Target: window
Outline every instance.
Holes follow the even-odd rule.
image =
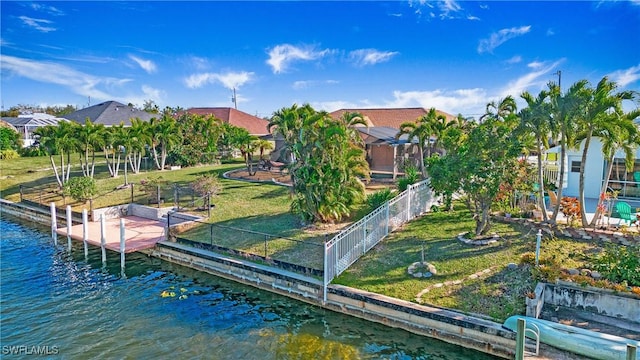
[[[572,161],[571,164],[571,172],[578,173],[580,172],[581,162],[582,161]]]

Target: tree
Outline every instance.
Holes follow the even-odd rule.
[[[588,223],[584,206],[585,202],[584,196],[585,178],[585,167],[587,160],[587,155],[591,142],[593,136],[604,135],[612,136],[612,134],[604,129],[610,130],[614,128],[610,126],[610,122],[624,118],[619,116],[611,116],[611,114],[621,114],[622,100],[631,100],[635,97],[633,91],[626,91],[614,93],[617,86],[605,76],[600,80],[595,89],[585,89],[583,100],[585,102],[584,115],[578,118],[581,128],[575,139],[575,147],[579,147],[584,140],[579,177],[579,194],[578,198],[580,206],[580,215],[583,227],[587,227]]]
[[[544,178],[542,161],[542,157],[546,148],[548,148],[548,139],[550,132],[550,105],[548,101],[549,95],[547,91],[543,90],[535,97],[526,91],[521,94],[521,98],[526,101],[527,107],[521,110],[519,114],[520,121],[519,128],[519,132],[527,134],[533,134],[536,143],[538,196],[539,201],[538,205],[542,211],[544,221],[548,221],[548,216],[544,199]]]
[[[613,168],[615,155],[620,150],[625,154],[625,164],[628,171],[632,170],[635,160],[635,154],[636,150],[640,144],[640,130],[634,121],[640,117],[640,108],[626,113],[619,109],[606,115],[609,119],[600,130],[597,135],[600,139],[602,143],[602,152],[607,164],[604,175],[604,180],[601,191],[602,195],[606,194],[611,173]],[[604,197],[600,195],[596,211],[590,226],[595,226],[603,211],[603,203]]]
[[[582,80],[573,84],[569,89],[566,94],[562,94],[560,87],[552,83],[549,84],[549,90],[552,119],[550,123],[552,135],[557,136],[559,139],[561,149],[560,156],[560,172],[557,187],[558,188],[557,201],[550,221],[555,223],[561,206],[564,177],[566,172],[564,159],[568,148],[575,144],[575,139],[577,131],[577,119],[583,115],[585,91],[588,85],[587,80]]]
[[[427,114],[421,117],[414,122],[405,122],[400,125],[399,131],[395,138],[399,138],[402,134],[408,134],[408,140],[411,141],[415,138],[418,138],[419,158],[419,165],[422,176],[426,178],[425,160],[424,149],[427,148],[427,157],[430,157],[430,151],[431,147],[430,140],[433,133],[433,124],[438,121],[439,118],[444,116],[437,114],[435,108],[431,108]]]
[[[51,163],[58,185],[62,188],[63,185],[69,178],[71,168],[70,159],[70,154],[75,147],[74,130],[74,123],[64,121],[57,124],[59,125],[49,125],[38,128],[33,133],[39,137],[39,141],[41,145],[49,155]],[[60,170],[59,172],[54,159],[55,154],[60,156]],[[65,154],[66,156],[66,166],[65,163]]]
[[[258,150],[259,148],[259,158],[260,160],[264,160],[264,152],[267,150],[273,150],[274,148],[273,142],[270,141],[265,139],[260,139],[256,141],[256,146]]]
[[[180,142],[181,138],[178,124],[172,114],[173,110],[170,108],[166,108],[163,112],[162,116],[159,121],[152,117],[150,124],[150,130],[153,134],[151,143],[152,151],[156,165],[159,170],[164,170],[168,153],[171,148]]]
[[[97,192],[97,186],[95,181],[92,177],[83,176],[81,177],[76,177],[72,178],[64,184],[63,191],[66,196],[71,196],[75,200],[81,202],[85,202],[92,198]]]
[[[82,170],[84,176],[93,178],[95,167],[95,155],[96,149],[100,149],[105,140],[105,128],[103,124],[93,124],[89,118],[86,118],[84,126],[75,127],[75,135],[77,142],[80,155],[80,161]],[[91,165],[89,165],[89,160],[91,157]]]
[[[21,149],[22,145],[22,140],[20,134],[13,129],[8,127],[0,126],[0,150],[17,150]]]
[[[206,203],[208,208],[211,206],[210,201],[211,196],[214,196],[221,192],[223,188],[223,186],[219,179],[217,174],[205,174],[198,177],[192,184],[192,189],[199,195],[206,199]]]
[[[238,149],[241,153],[245,162],[249,176],[254,176],[256,172],[253,168],[253,160],[252,158],[257,146],[256,142],[258,138],[249,134],[249,133],[246,129],[238,127],[231,125],[232,130],[229,135],[230,143],[233,147]]]
[[[297,142],[302,129],[304,120],[314,115],[315,111],[309,104],[305,104],[301,107],[294,103],[290,108],[283,108],[275,112],[267,126],[267,130],[275,134],[281,135],[284,139],[285,145],[291,156],[291,162],[296,161],[293,153],[293,147]]]
[[[307,221],[320,222],[331,222],[339,220],[350,213],[356,204],[364,200],[364,185],[359,178],[368,178],[369,170],[364,151],[360,146],[351,142],[349,132],[344,122],[333,119],[325,112],[308,113],[303,117],[299,136],[293,145],[292,149],[296,162],[292,164],[290,168],[293,176],[295,197],[291,207],[292,211]]]

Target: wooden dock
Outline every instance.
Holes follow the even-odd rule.
[[[128,216],[123,218],[125,226],[125,253],[130,253],[155,247],[156,243],[165,239],[165,223],[136,216]],[[110,219],[105,221],[105,248],[113,251],[120,252],[120,219]],[[87,243],[101,248],[101,223],[99,222],[88,222],[88,236]],[[71,238],[81,242],[83,241],[83,224],[71,226]],[[56,233],[65,237],[67,236],[67,226],[57,228]]]

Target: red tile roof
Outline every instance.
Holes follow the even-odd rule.
[[[199,115],[212,115],[226,123],[247,129],[251,135],[260,136],[269,134],[267,127],[269,121],[229,107],[216,107],[214,108],[189,108],[186,112]]]
[[[369,126],[374,126],[378,127],[383,126],[399,129],[402,122],[415,121],[422,116],[428,114],[428,109],[420,108],[378,108],[374,109],[341,109],[330,113],[331,117],[338,118],[345,112],[359,112],[364,116]],[[438,110],[435,111],[440,115],[444,115],[449,120],[456,118],[452,115]]]

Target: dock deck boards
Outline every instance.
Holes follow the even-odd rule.
[[[160,221],[143,218],[135,216],[128,216],[124,218],[125,228],[125,253],[130,253],[155,247],[156,243],[165,239],[164,223]],[[113,251],[120,252],[120,219],[110,219],[105,221],[105,248]],[[88,238],[87,243],[99,247],[101,246],[101,235],[100,222],[88,222]],[[71,229],[71,238],[81,242],[83,241],[83,224],[73,225]],[[57,228],[56,232],[62,236],[67,236],[67,226]]]

